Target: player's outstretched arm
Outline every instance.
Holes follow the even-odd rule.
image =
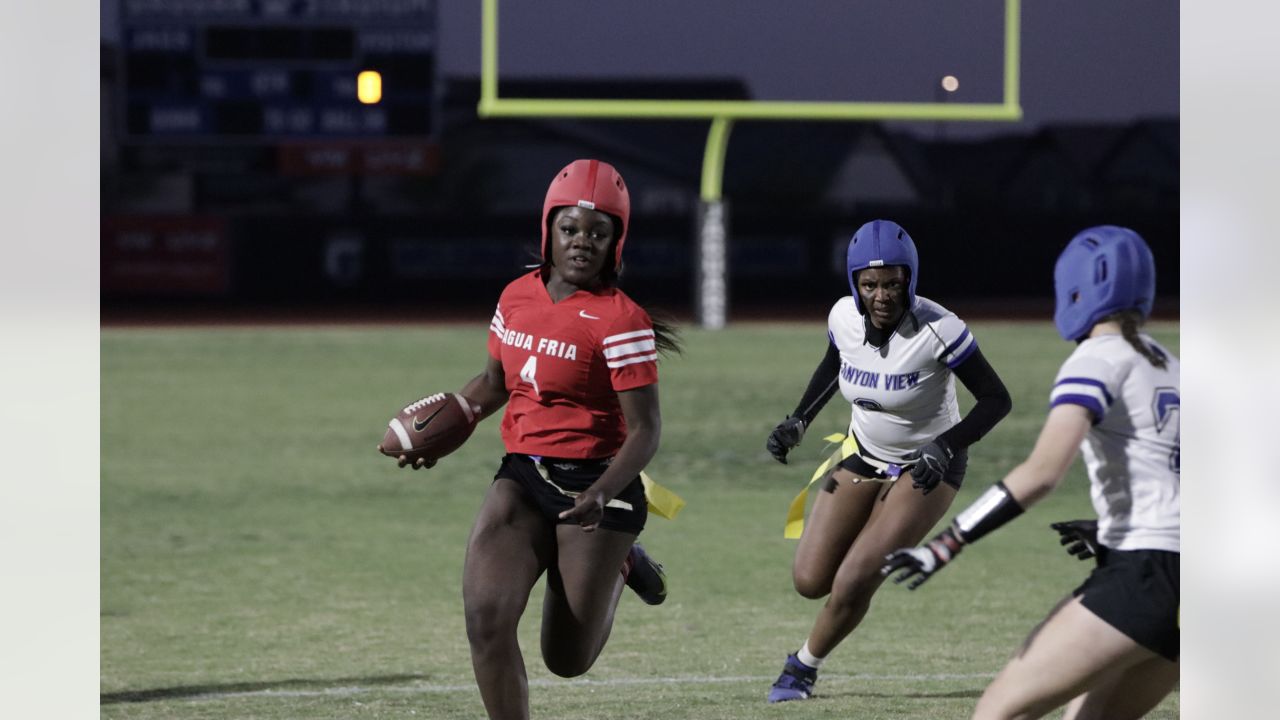
[[[1080,445],[1092,425],[1092,417],[1089,411],[1080,405],[1065,404],[1052,407],[1031,453],[1025,461],[1008,473],[1002,481],[1018,502],[1026,509],[1052,492],[1061,482],[1078,454]]]
[[[957,516],[951,525],[921,547],[899,549],[886,556],[880,572],[886,576],[896,573],[895,584],[910,580],[909,589],[915,589],[948,564],[963,548],[1018,516],[1028,507],[1043,498],[1060,483],[1078,452],[1079,446],[1092,424],[1089,411],[1081,406],[1065,404],[1053,408],[1029,457]]]

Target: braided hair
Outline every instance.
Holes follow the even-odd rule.
[[[1120,325],[1122,337],[1155,368],[1166,369],[1167,361],[1164,355],[1143,340],[1139,335],[1139,330],[1145,319],[1138,308],[1131,308],[1111,314],[1102,319],[1102,322],[1113,321]]]

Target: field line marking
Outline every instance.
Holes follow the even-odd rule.
[[[381,686],[373,687],[347,686],[313,690],[270,689],[193,695],[182,700],[196,702],[240,698],[344,697],[379,692],[406,694],[430,694],[464,692],[478,692],[474,682],[460,684],[444,684],[422,683],[400,686]],[[767,683],[777,678],[771,676],[699,676],[614,678],[598,679],[529,679],[528,686],[537,688],[612,687],[674,684],[701,685],[744,683]],[[823,675],[823,684],[860,681],[934,681],[988,679],[995,677],[995,672],[976,673]]]

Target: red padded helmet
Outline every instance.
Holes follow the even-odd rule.
[[[564,167],[551,182],[545,197],[542,218],[542,258],[544,262],[548,261],[548,238],[549,222],[555,207],[576,206],[606,213],[619,219],[621,225],[615,245],[614,269],[620,269],[622,252],[629,221],[630,203],[628,191],[622,177],[614,167],[608,163],[592,159],[578,159]]]

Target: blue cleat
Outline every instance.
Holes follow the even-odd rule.
[[[788,655],[782,672],[771,688],[768,697],[768,703],[774,703],[807,699],[811,697],[813,688],[817,678],[817,669],[808,666],[799,661],[796,655]]]
[[[667,597],[667,584],[663,566],[648,555],[641,545],[633,544],[626,559],[629,566],[625,582],[647,605],[661,605]]]

